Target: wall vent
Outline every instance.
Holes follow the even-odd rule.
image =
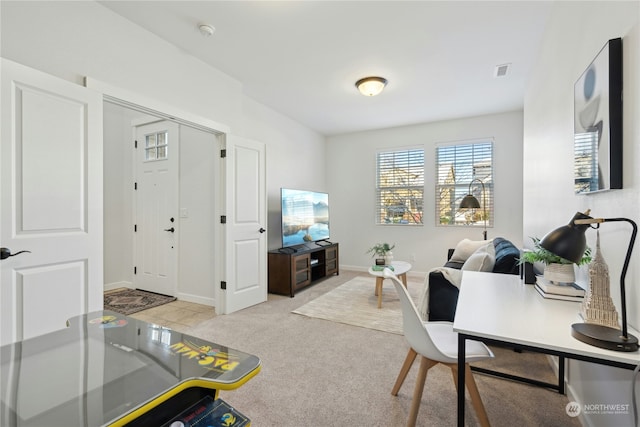
[[[507,63],[507,64],[496,65],[495,72],[494,77],[502,77],[506,76],[509,70],[511,63]]]

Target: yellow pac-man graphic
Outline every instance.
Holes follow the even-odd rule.
[[[117,319],[116,316],[108,315],[106,315],[90,320],[91,325],[92,324],[97,324],[95,323],[101,324],[105,324],[113,321]]]
[[[90,320],[89,323],[97,326],[104,329],[109,328],[113,328],[125,326],[128,322],[124,319],[119,319],[115,316],[111,315],[103,315],[105,316],[98,317]]]
[[[189,342],[178,342],[169,347],[172,351],[186,358],[195,360],[194,361],[199,365],[208,369],[220,372],[224,371],[226,372],[231,371],[239,365],[239,360],[230,360],[228,353],[213,349],[207,345],[200,346]]]
[[[229,413],[224,413],[221,418],[222,422],[222,425],[225,426],[229,427],[234,425],[236,421],[236,417],[233,414]]]

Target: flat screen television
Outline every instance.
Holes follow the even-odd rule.
[[[281,195],[282,247],[287,247],[299,245],[306,243],[329,239],[330,235],[329,218],[329,199],[327,193],[311,191],[282,188]]]

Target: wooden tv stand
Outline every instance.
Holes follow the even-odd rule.
[[[309,285],[318,280],[334,274],[339,275],[339,256],[338,243],[320,243],[324,246],[313,243],[310,243],[290,248],[284,248],[268,251],[268,292],[293,297],[297,291]]]

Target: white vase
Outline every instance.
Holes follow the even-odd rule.
[[[393,260],[393,254],[391,251],[387,251],[384,257],[385,261],[385,265],[391,265],[391,264]]]
[[[556,283],[572,283],[575,281],[575,277],[573,264],[563,264],[553,263],[546,266],[544,270],[544,278],[549,281]]]

